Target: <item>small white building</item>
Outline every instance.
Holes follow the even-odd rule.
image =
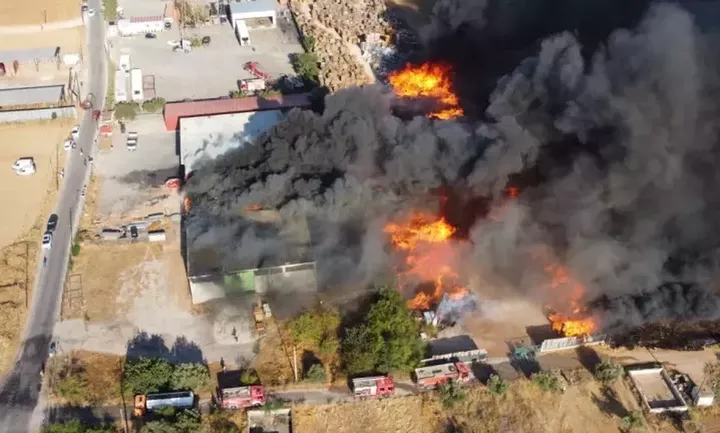
[[[131,96],[132,100],[136,102],[140,102],[144,101],[144,96],[143,81],[142,70],[136,68],[130,70],[130,85],[132,94]]]
[[[270,24],[273,29],[277,26],[277,0],[251,0],[253,1],[241,2],[235,2],[230,4],[230,12],[233,28],[237,31],[237,22],[251,19],[266,18],[270,19]]]
[[[128,82],[128,73],[122,70],[117,70],[115,73],[115,102],[127,102],[128,100],[127,94]]]
[[[132,17],[128,19],[122,19],[117,21],[117,25],[118,31],[121,36],[128,36],[146,33],[154,33],[163,31],[165,21],[163,16],[159,15],[157,16],[150,16]]]

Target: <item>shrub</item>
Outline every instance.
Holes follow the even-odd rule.
[[[317,56],[313,53],[300,53],[292,56],[291,61],[293,69],[299,76],[310,82],[317,82],[318,80],[319,69]]]
[[[259,380],[257,373],[254,370],[250,369],[246,369],[241,373],[240,380],[244,385],[251,385],[256,384]]]
[[[143,394],[157,392],[166,389],[170,381],[172,373],[172,368],[168,362],[161,358],[140,358],[126,362],[123,373],[124,387],[133,394]]]
[[[198,363],[185,363],[179,365],[174,368],[170,381],[173,389],[178,390],[192,390],[196,392],[206,389],[210,384],[211,379],[209,369],[205,365]]]
[[[596,366],[595,371],[595,375],[596,379],[602,382],[607,383],[613,382],[622,376],[624,371],[622,367],[616,364],[609,360],[604,360]]]
[[[72,246],[71,253],[73,257],[77,257],[80,253],[81,249],[81,245],[79,243],[75,242]]]
[[[464,390],[455,382],[451,381],[452,382],[445,383],[438,386],[437,391],[442,403],[444,408],[449,409],[453,407],[458,403],[462,401],[466,398],[466,394]]]
[[[238,90],[231,90],[228,95],[230,98],[235,99],[248,97],[248,94],[245,92]]]
[[[490,376],[487,384],[488,390],[492,393],[496,395],[503,395],[508,389],[511,383],[497,375],[498,374],[494,374]]]
[[[144,102],[142,106],[142,111],[150,113],[156,113],[162,111],[166,103],[165,99],[161,97],[157,97],[150,100]]]
[[[318,363],[311,366],[307,370],[304,375],[304,379],[309,382],[316,382],[321,383],[326,381],[326,374],[325,369],[322,364]]]
[[[114,433],[117,431],[111,427],[89,428],[81,423],[79,419],[73,419],[67,421],[51,424],[44,427],[43,426],[42,433]]]
[[[532,381],[539,387],[544,391],[557,392],[563,392],[562,385],[558,377],[554,374],[550,372],[539,372],[531,376]]]
[[[622,418],[620,427],[621,431],[626,432],[631,432],[636,431],[642,428],[644,424],[642,416],[639,412],[634,411]]]
[[[240,428],[233,422],[229,419],[227,413],[214,413],[203,417],[200,433],[241,433]]]
[[[115,117],[120,120],[134,120],[140,108],[139,104],[136,102],[120,102],[115,105]]]
[[[54,387],[54,392],[65,400],[73,405],[79,405],[85,402],[86,398],[86,391],[88,384],[87,376],[84,370],[75,371],[67,370],[59,375],[58,379]]]

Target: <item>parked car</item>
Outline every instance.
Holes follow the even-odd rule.
[[[43,249],[48,250],[50,250],[52,245],[52,233],[48,232],[46,232],[43,236],[42,241],[42,245]]]
[[[23,157],[25,158],[20,158],[15,161],[12,166],[13,170],[18,170],[28,166],[34,166],[34,159],[30,157]]]
[[[164,27],[166,30],[170,30],[172,26],[171,22],[167,21],[164,23]]]
[[[67,139],[64,144],[64,148],[65,150],[69,150],[72,148],[74,148],[75,144],[74,140],[71,138],[69,139]]]
[[[79,136],[79,133],[80,129],[79,125],[76,125],[72,127],[71,132],[71,136],[73,140],[77,140]]]
[[[157,35],[153,33],[146,33],[145,36],[146,39],[153,39],[157,38]]]
[[[133,225],[133,226],[130,227],[131,238],[133,239],[137,239],[138,237],[138,231],[137,227]]]
[[[48,220],[46,228],[46,232],[51,233],[55,230],[57,226],[58,220],[59,219],[57,214],[51,214]]]
[[[211,41],[211,37],[209,36],[204,36],[201,41],[202,45],[209,45]]]
[[[88,11],[87,12],[89,17],[93,17],[95,14],[95,10],[93,9],[88,9]]]

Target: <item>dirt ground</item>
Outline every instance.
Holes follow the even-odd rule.
[[[73,351],[69,353],[62,353],[62,347],[58,347],[59,353],[52,361],[50,367],[54,373],[50,378],[51,389],[57,374],[68,363],[72,362],[84,369],[87,377],[87,387],[84,392],[87,397],[86,405],[108,405],[121,404],[120,381],[124,357],[120,356],[81,351]],[[52,398],[57,401],[61,400],[59,396],[51,394]]]
[[[33,2],[29,2],[18,0],[5,0],[0,3],[0,26],[11,26],[50,23],[60,21],[64,21],[80,17],[80,12],[81,0],[37,0]]]
[[[0,236],[0,315],[3,319],[0,323],[0,373],[4,372],[11,364],[21,337],[27,314],[27,304],[31,298],[41,237],[45,227],[47,216],[52,212],[57,196],[55,177],[55,158],[59,156],[59,170],[64,166],[63,140],[71,128],[72,122],[55,121],[32,124],[12,125],[0,125],[0,142],[5,143],[0,149],[0,190],[5,200]],[[34,156],[38,171],[32,176],[16,176],[9,166],[20,156]]]
[[[66,53],[81,53],[85,37],[85,28],[82,26],[73,28],[37,32],[18,35],[4,36],[0,38],[0,50],[25,49],[41,48],[51,46],[56,46],[61,48],[61,54]],[[2,12],[4,2],[0,2],[0,22],[7,17]],[[57,0],[62,2],[67,0]]]

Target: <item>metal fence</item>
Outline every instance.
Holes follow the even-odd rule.
[[[550,339],[543,341],[538,352],[543,353],[574,348],[579,346],[597,344],[604,342],[606,338],[606,335],[593,335],[595,336],[573,337]]]
[[[67,106],[65,107],[46,108],[34,109],[30,109],[7,111],[0,112],[0,123],[14,123],[38,120],[51,120],[55,118],[75,118],[78,112],[74,106]]]

